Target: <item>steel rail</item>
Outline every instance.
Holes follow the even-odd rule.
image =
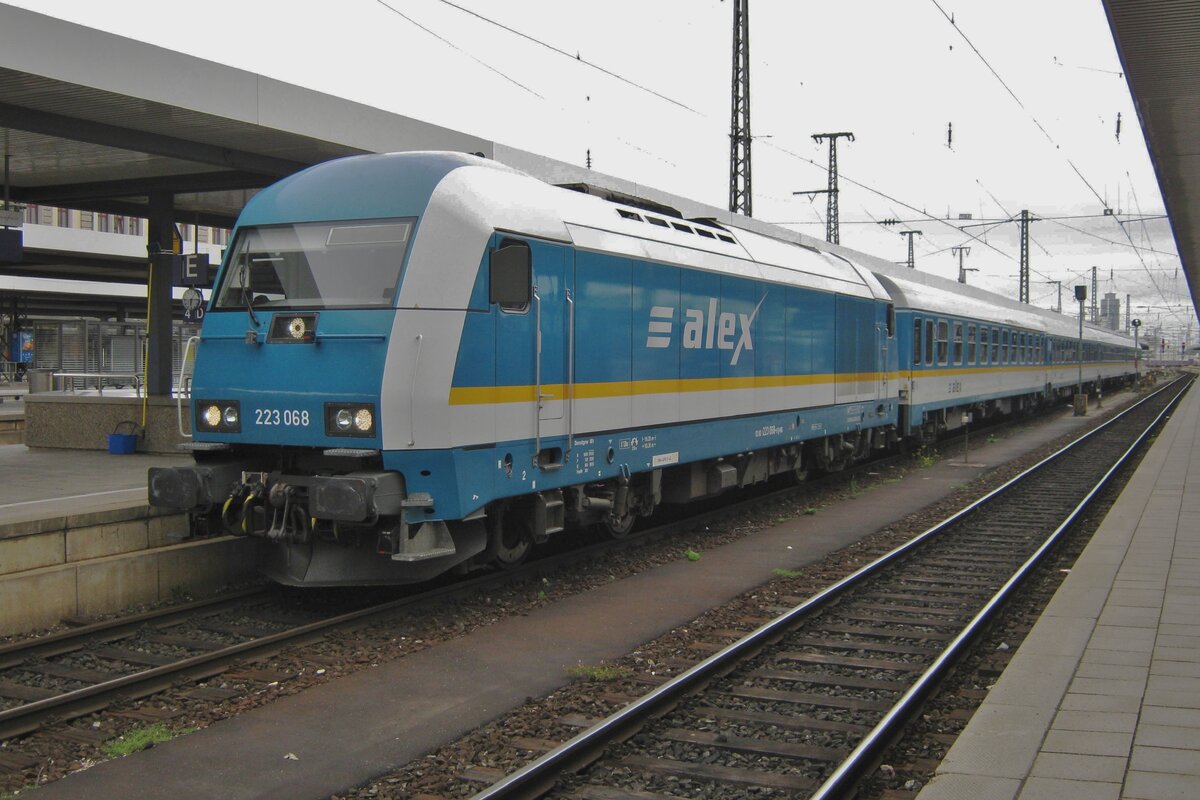
[[[589,763],[611,742],[642,724],[648,717],[676,703],[692,689],[719,676],[784,633],[801,619],[820,609],[831,600],[883,569],[1041,470],[1089,438],[1112,425],[1127,414],[1178,383],[1174,382],[1153,393],[1096,428],[1084,434],[951,516],[807,599],[801,604],[702,661],[525,766],[472,796],[471,800],[510,800],[514,798],[536,798],[553,787],[559,775]],[[1186,385],[1139,438],[1139,443],[1186,390]],[[872,737],[871,755],[885,738],[882,733]],[[1121,459],[1122,463],[1137,445],[1135,443]],[[923,691],[933,684],[931,680],[922,682]],[[1113,466],[1105,475],[1105,482],[1117,467]],[[947,661],[939,657],[938,663],[943,669]],[[1088,493],[1089,501],[1098,489]],[[844,776],[837,786],[844,786]]]
[[[259,594],[266,594],[268,589],[257,586],[182,604],[169,606],[138,614],[106,620],[43,636],[16,641],[0,646],[0,669],[11,667],[30,657],[56,655],[76,650],[92,641],[118,638],[149,622],[160,622],[176,616],[185,616],[199,610],[237,601]]]
[[[811,796],[809,800],[830,800],[847,796],[850,788],[859,782],[875,764],[916,710],[961,656],[965,649],[998,612],[1002,605],[1056,544],[1065,532],[1092,503],[1097,495],[1174,407],[1190,386],[1185,385],[1114,463],[1069,514],[1038,548],[1004,584],[871,731],[867,733],[851,753]]]

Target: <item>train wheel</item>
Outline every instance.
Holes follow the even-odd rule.
[[[497,522],[491,534],[493,538],[490,547],[493,563],[503,569],[519,566],[527,557],[532,547],[532,536],[528,524],[521,524],[518,514],[509,514],[507,519]]]
[[[601,523],[605,532],[610,538],[617,539],[621,539],[628,535],[632,529],[637,517],[636,512],[630,511],[621,517],[615,517],[612,515],[606,515]]]

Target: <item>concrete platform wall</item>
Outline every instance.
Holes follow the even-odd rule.
[[[81,513],[0,525],[0,576],[35,569],[166,546],[172,543],[171,534],[176,534],[173,541],[178,541],[187,530],[186,514],[170,513],[147,506],[140,506],[106,511]]]
[[[244,537],[221,537],[30,570],[0,578],[0,634],[23,632],[53,625],[66,617],[114,612],[137,605],[170,599],[184,592],[194,595],[210,594],[223,586],[252,579],[257,574],[258,542]]]
[[[25,423],[24,442],[28,447],[108,450],[108,434],[113,433],[119,423],[129,421],[142,424],[143,398],[106,395],[80,395],[58,392],[31,393],[25,397]],[[146,401],[147,420],[145,434],[137,443],[137,452],[179,454],[179,444],[189,440],[180,434],[176,399],[167,397],[148,397]],[[183,407],[186,431],[188,408],[186,400]],[[128,426],[121,432],[129,432]]]
[[[116,612],[132,606],[169,599],[180,594],[205,595],[226,586],[252,580],[257,574],[259,541],[239,536],[175,543],[186,530],[186,516],[144,506],[132,507],[57,516],[0,525],[0,635],[25,632],[54,625],[65,617]]]

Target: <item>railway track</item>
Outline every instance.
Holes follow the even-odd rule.
[[[475,800],[564,796],[594,800],[657,800],[698,797],[849,797],[888,746],[1024,578],[1163,419],[1188,384],[1182,380],[1164,388],[931,529],[729,645],[606,718],[475,795]]]
[[[760,487],[735,503],[724,502],[700,513],[693,512],[637,532],[619,541],[604,541],[548,554],[519,568],[469,578],[423,590],[404,590],[401,597],[378,603],[340,601],[352,610],[331,612],[299,607],[276,591],[259,588],[98,623],[0,646],[0,741],[35,732],[47,726],[98,711],[113,704],[148,696],[183,682],[204,680],[241,665],[318,639],[335,630],[376,624],[389,616],[439,599],[470,596],[508,583],[540,579],[572,565],[594,561],[614,549],[649,544],[769,500],[804,493],[816,494],[865,470],[878,469],[895,456],[786,489]]]
[[[743,493],[743,499],[731,504],[725,496],[698,513],[692,510],[678,518],[635,533],[618,542],[605,541],[547,555],[520,568],[476,577],[422,591],[407,591],[404,596],[379,603],[344,601],[352,610],[333,612],[299,607],[267,589],[256,589],[99,623],[51,635],[0,646],[0,742],[127,701],[148,696],[185,682],[203,680],[256,660],[311,642],[339,629],[367,626],[434,600],[474,594],[514,582],[537,580],[577,563],[595,561],[614,549],[652,543],[778,498],[820,495],[862,473],[880,470],[904,458],[893,454],[796,486],[781,489],[764,486]]]

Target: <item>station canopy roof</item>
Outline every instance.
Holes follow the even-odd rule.
[[[1200,312],[1200,4],[1193,0],[1103,0],[1113,36],[1138,113],[1167,208],[1195,308]]]
[[[0,3],[0,152],[9,154],[9,194],[12,202],[86,210],[145,218],[152,194],[170,194],[178,222],[229,228],[253,191],[307,166],[345,155],[396,150],[438,149],[493,154],[493,144],[487,140]],[[145,255],[43,252],[27,247],[21,263],[0,266],[1,274],[145,283]]]

